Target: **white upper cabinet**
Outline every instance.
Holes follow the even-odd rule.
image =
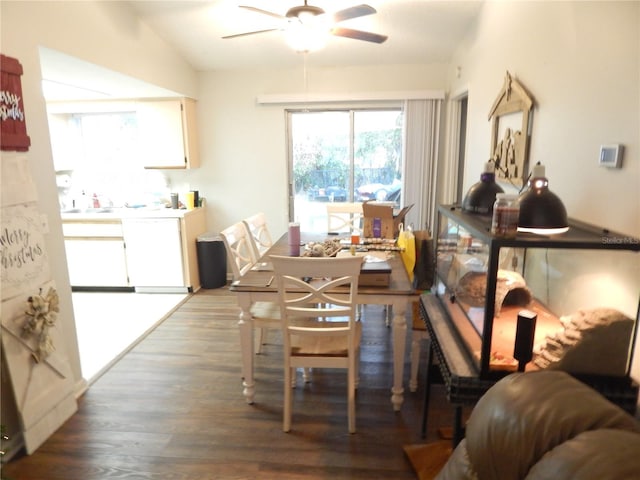
[[[182,169],[199,167],[199,157],[196,133],[196,100],[185,98],[166,98],[162,99],[116,100],[65,102],[49,102],[47,106],[53,159],[56,171],[70,171],[81,167],[100,168],[107,165],[117,169],[119,163],[134,164],[149,168]]]
[[[137,101],[137,116],[139,140],[139,158],[145,168],[159,168],[176,169],[195,168],[199,167],[199,155],[196,136],[195,113],[196,103],[192,98],[145,100]]]

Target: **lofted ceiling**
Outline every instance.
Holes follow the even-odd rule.
[[[295,52],[286,42],[284,32],[278,31],[227,39],[221,37],[256,30],[276,28],[283,24],[277,18],[239,7],[243,5],[284,15],[290,8],[304,4],[304,0],[136,0],[127,2],[136,16],[176,50],[196,71],[209,71],[298,67],[301,63],[302,54]],[[309,53],[306,60],[310,65],[335,67],[364,65],[445,63],[449,61],[460,42],[472,26],[482,6],[482,1],[393,0],[308,0],[309,5],[317,6],[330,13],[365,3],[376,9],[377,13],[341,22],[339,26],[386,35],[388,39],[382,44],[331,36],[328,43],[322,50]],[[49,101],[172,96],[176,94],[49,49],[40,48],[45,98]]]
[[[224,40],[223,36],[264,29],[277,28],[281,25],[277,18],[239,7],[244,5],[284,15],[289,8],[303,4],[305,0],[213,0],[191,1],[128,1],[138,17],[173,47],[198,71],[258,68],[281,68],[300,65],[300,55],[287,46],[282,30]],[[385,43],[379,44],[332,36],[324,49],[309,54],[308,61],[317,66],[345,66],[383,64],[419,64],[448,62],[482,6],[482,1],[388,0],[309,0],[309,5],[317,6],[329,13],[364,3],[376,9],[378,13],[341,22],[340,26],[382,34],[389,37]]]

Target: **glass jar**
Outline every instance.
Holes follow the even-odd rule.
[[[493,236],[512,238],[516,237],[517,233],[519,213],[518,195],[502,193],[498,193],[494,204],[492,218],[491,232]]]

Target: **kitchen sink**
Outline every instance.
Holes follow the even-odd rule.
[[[62,210],[61,213],[112,213],[116,210],[112,208],[93,208],[85,209],[74,208],[70,209]]]

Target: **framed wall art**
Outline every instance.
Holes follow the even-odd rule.
[[[534,100],[518,80],[514,78],[507,71],[504,84],[492,106],[488,118],[492,122],[491,135],[491,147],[490,158],[495,164],[496,179],[508,182],[518,187],[522,186],[527,176],[528,168],[528,152]]]

